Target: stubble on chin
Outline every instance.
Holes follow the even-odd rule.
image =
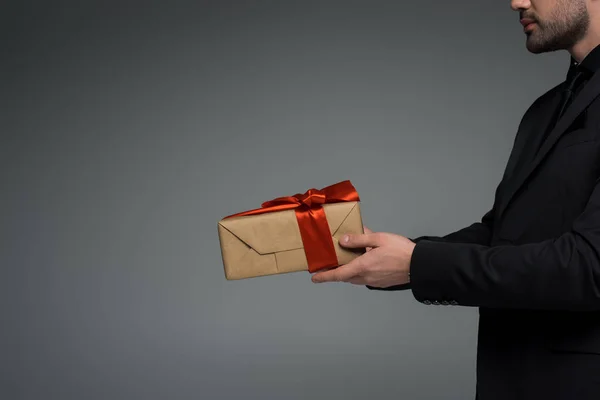
[[[529,51],[535,54],[550,52],[567,49],[571,47],[585,36],[589,27],[590,18],[584,3],[576,3],[569,6],[574,8],[558,9],[553,17],[553,22],[546,22],[535,19],[537,25],[534,30],[527,34],[526,46]],[[571,21],[567,22],[565,15],[571,15]],[[567,6],[567,2],[563,5]]]

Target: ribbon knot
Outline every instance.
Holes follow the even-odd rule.
[[[310,273],[326,268],[338,266],[337,256],[327,219],[322,205],[328,203],[360,201],[358,194],[350,181],[346,180],[322,189],[309,189],[303,194],[298,193],[293,196],[284,196],[262,203],[261,208],[231,215],[224,218],[262,214],[264,213],[294,209],[298,223],[307,259],[308,266]]]
[[[303,204],[310,208],[314,205],[321,205],[327,203],[327,197],[326,193],[321,190],[315,189],[309,189],[306,193],[302,194],[303,195],[298,194],[294,196],[296,198]]]

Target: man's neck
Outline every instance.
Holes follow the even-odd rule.
[[[581,40],[568,50],[571,55],[575,61],[579,63],[596,47],[600,44],[600,33],[597,33],[596,30],[590,30],[586,36],[586,37]]]

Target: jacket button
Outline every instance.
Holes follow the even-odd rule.
[[[437,301],[433,301],[433,304],[435,305],[439,305],[441,304]]]

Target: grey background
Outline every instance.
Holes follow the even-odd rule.
[[[312,285],[308,272],[229,282],[224,279],[216,227],[219,219],[229,214],[257,207],[265,200],[350,179],[361,194],[364,223],[372,229],[412,236],[447,233],[479,220],[491,203],[522,114],[535,98],[563,78],[569,64],[566,52],[535,56],[526,51],[518,14],[509,9],[509,1],[414,2],[394,1],[216,1],[182,2],[15,2],[4,5],[1,24],[0,199],[0,399],[362,399],[382,397],[404,399],[463,399],[474,398],[477,309],[417,304],[410,292],[382,293],[346,284]]]

